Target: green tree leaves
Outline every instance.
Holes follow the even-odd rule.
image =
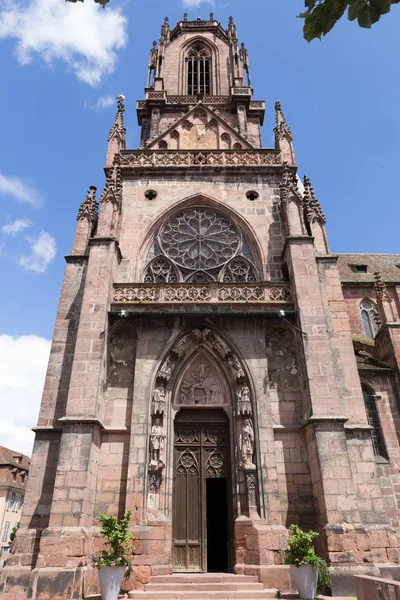
[[[390,11],[392,5],[400,2],[400,0],[305,0],[305,11],[298,16],[304,19],[303,36],[309,42],[316,38],[320,38],[328,33],[343,15],[347,8],[347,14],[349,21],[357,20],[360,27],[369,28],[380,19],[381,15],[386,14]]]

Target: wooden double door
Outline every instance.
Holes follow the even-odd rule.
[[[224,413],[218,410],[197,410],[193,409],[179,412],[175,421],[174,456],[173,519],[173,563],[175,571],[216,572],[228,572],[230,568],[231,542],[231,495],[229,423]]]

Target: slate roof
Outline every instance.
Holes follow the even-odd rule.
[[[30,463],[30,457],[26,456],[21,453],[2,446],[0,446],[0,466],[10,465],[19,468],[23,470],[29,471]],[[21,459],[18,461],[18,457]]]
[[[344,283],[374,283],[374,273],[377,271],[381,273],[383,281],[387,283],[400,283],[400,254],[363,254],[338,254],[338,265],[341,281]],[[356,265],[366,265],[368,269],[366,273],[356,271]]]

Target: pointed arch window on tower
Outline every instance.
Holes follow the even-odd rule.
[[[374,339],[376,334],[378,330],[378,324],[377,320],[378,314],[376,307],[368,300],[363,300],[360,305],[360,309],[362,322],[364,331],[366,338]]]
[[[186,60],[187,86],[187,91],[188,95],[210,95],[210,81],[211,61],[209,51],[201,45],[190,48]]]

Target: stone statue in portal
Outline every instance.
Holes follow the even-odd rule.
[[[246,469],[251,469],[256,467],[253,462],[254,446],[254,431],[251,419],[248,418],[243,421],[242,428],[239,439],[239,445],[241,454],[241,458],[242,466]]]
[[[165,465],[165,431],[160,418],[156,418],[152,426],[150,436],[150,454],[151,452],[150,469],[155,470],[162,469]]]

